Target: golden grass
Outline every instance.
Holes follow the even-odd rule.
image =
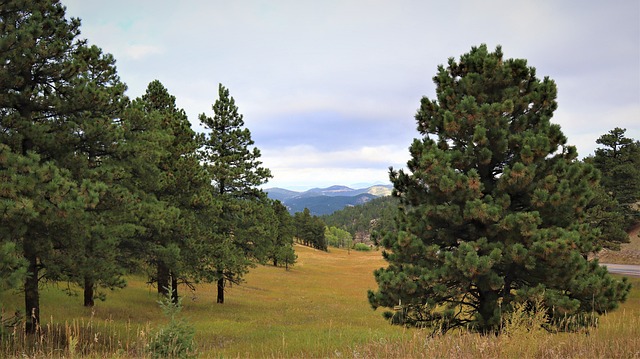
[[[368,304],[366,290],[377,287],[371,271],[386,264],[378,252],[362,252],[333,249],[328,253],[301,246],[295,246],[300,261],[288,271],[270,266],[261,266],[248,273],[244,285],[229,287],[224,305],[215,304],[215,288],[211,285],[199,285],[195,293],[180,287],[184,308],[182,315],[195,329],[199,355],[204,358],[279,358],[283,357],[390,358],[640,358],[640,290],[640,279],[633,279],[634,289],[628,301],[618,310],[602,317],[598,328],[587,334],[549,334],[545,332],[515,332],[511,335],[496,337],[457,332],[442,336],[430,337],[428,332],[389,325],[382,317],[380,311],[373,311]],[[56,287],[44,287],[42,295],[42,319],[46,334],[37,341],[18,334],[11,348],[6,341],[0,351],[1,356],[125,358],[145,356],[145,344],[155,328],[167,323],[159,308],[155,289],[146,285],[142,277],[130,277],[128,288],[108,294],[107,302],[98,302],[93,309],[82,308],[81,297],[68,297]],[[5,293],[4,308],[20,307],[23,299],[16,293]]]

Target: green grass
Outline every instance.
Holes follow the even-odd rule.
[[[389,325],[382,317],[381,312],[370,309],[365,292],[376,286],[372,273],[374,269],[385,265],[378,251],[362,252],[333,249],[328,253],[296,245],[299,262],[289,271],[269,266],[260,266],[249,273],[243,285],[229,288],[223,305],[215,304],[215,288],[211,285],[200,285],[194,293],[180,286],[184,309],[181,314],[195,329],[200,356],[205,358],[320,357],[353,357],[394,358],[406,357],[491,358],[640,357],[640,279],[633,279],[634,288],[627,302],[618,310],[602,317],[599,328],[587,334],[565,334],[529,333],[497,337],[487,337],[461,332],[430,338],[428,333]],[[130,277],[128,288],[108,293],[107,302],[98,302],[94,308],[83,308],[81,297],[69,297],[54,285],[43,288],[41,301],[43,326],[48,334],[35,339],[17,335],[14,348],[5,346],[0,351],[0,355],[20,357],[24,354],[35,356],[66,357],[78,356],[127,358],[145,356],[145,346],[154,329],[166,324],[168,320],[162,316],[155,289],[148,286],[142,277]],[[2,299],[5,309],[21,307],[23,298],[17,293],[5,293]]]

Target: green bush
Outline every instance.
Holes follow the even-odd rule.
[[[355,250],[360,251],[370,251],[371,249],[371,247],[363,243],[356,243],[354,247]]]
[[[166,295],[161,301],[158,301],[163,312],[170,320],[169,324],[166,327],[160,328],[150,340],[148,349],[152,358],[196,358],[195,344],[194,339],[195,332],[194,328],[182,319],[177,319],[176,316],[182,309],[180,297],[177,303],[173,302],[170,295]],[[170,287],[168,293],[172,292]]]

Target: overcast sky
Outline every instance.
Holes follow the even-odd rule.
[[[417,134],[414,116],[422,96],[433,98],[436,90],[432,80],[438,66],[485,42],[491,50],[501,44],[506,58],[525,58],[537,71],[537,77],[549,76],[557,82],[559,107],[553,118],[583,158],[594,152],[597,138],[615,127],[627,128],[627,136],[640,140],[640,0],[580,1],[544,0],[523,1],[327,0],[252,0],[234,1],[212,0],[109,0],[62,0],[69,16],[82,18],[82,37],[115,56],[120,77],[129,86],[128,95],[133,98],[143,94],[149,82],[158,78],[177,99],[178,106],[184,108],[197,131],[203,131],[196,118],[201,112],[213,117],[211,106],[217,98],[218,82],[228,87],[262,156],[262,160],[275,176],[266,186],[300,189],[338,184],[351,185],[388,181],[388,167],[403,168],[409,158],[407,147]]]

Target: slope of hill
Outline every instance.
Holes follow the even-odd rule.
[[[640,225],[635,225],[629,232],[630,239],[629,243],[622,244],[620,251],[614,251],[603,249],[597,256],[600,263],[621,264],[640,264]]]
[[[392,231],[394,228],[394,220],[397,213],[397,209],[399,202],[397,198],[390,196],[385,196],[374,199],[360,206],[348,207],[321,217],[327,226],[333,226],[348,231],[354,238],[358,242],[362,242],[369,243],[373,231]]]
[[[315,188],[302,192],[298,192],[280,188],[271,188],[263,190],[268,194],[269,198],[279,200],[288,208],[291,213],[301,212],[304,208],[308,208],[313,215],[326,215],[349,206],[354,206],[362,204],[379,197],[391,195],[392,185],[375,185],[367,188],[353,189],[349,187],[336,185],[325,188]]]
[[[378,197],[367,193],[363,193],[356,196],[318,196],[294,198],[286,201],[285,204],[291,213],[302,212],[304,208],[308,208],[312,215],[322,215],[329,214],[349,206],[354,206],[362,204]]]

